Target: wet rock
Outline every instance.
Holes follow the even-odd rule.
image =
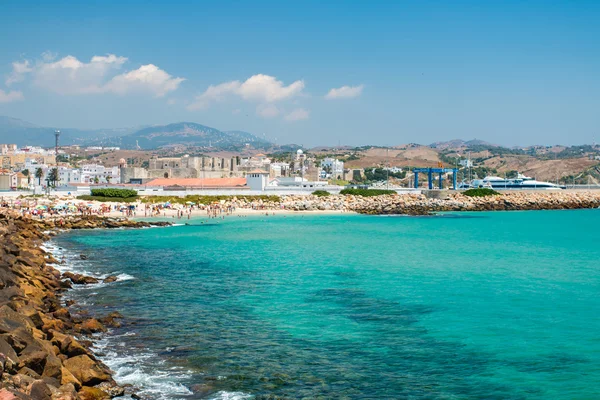
[[[107,400],[111,398],[109,394],[100,389],[93,387],[84,386],[79,390],[78,395],[81,400]]]
[[[103,278],[103,283],[110,283],[114,282],[118,280],[118,277],[115,275],[109,275],[109,276],[104,279]]]
[[[91,284],[95,284],[99,282],[99,280],[93,277],[83,275],[70,272],[66,272],[64,273],[63,273],[62,277],[70,280],[73,284],[84,285]]]
[[[82,323],[75,326],[75,329],[79,332],[87,334],[102,332],[106,332],[107,329],[95,318],[91,318],[86,320]]]
[[[84,254],[80,254],[80,259],[83,260],[87,260],[88,258],[88,256]]]
[[[103,382],[95,386],[96,388],[100,389],[108,394],[111,398],[116,397],[123,396],[125,393],[125,389],[122,387],[113,382]]]

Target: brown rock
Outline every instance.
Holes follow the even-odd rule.
[[[4,354],[6,358],[11,359],[12,363],[17,364],[19,363],[19,359],[14,349],[7,343],[5,339],[0,337],[0,353]]]
[[[111,379],[111,377],[106,369],[86,355],[81,355],[65,360],[64,365],[73,375],[77,379],[84,385],[95,385]]]
[[[111,275],[107,277],[103,280],[103,283],[110,283],[114,282],[118,280],[118,277],[114,275]]]
[[[81,400],[107,400],[111,398],[108,394],[100,389],[93,387],[84,386],[79,390],[78,394]]]
[[[38,400],[51,400],[51,392],[49,387],[44,381],[40,380],[35,380],[37,381],[33,382],[29,390],[29,393],[32,398]]]
[[[59,387],[52,395],[52,400],[79,400],[76,389],[73,384],[65,384]]]
[[[25,367],[29,368],[35,372],[40,375],[43,373],[48,353],[40,350],[22,354],[20,357],[19,367],[21,368]]]
[[[46,359],[46,363],[43,371],[42,376],[54,378],[60,381],[62,377],[62,363],[60,359],[55,355],[49,354]]]
[[[72,339],[65,350],[63,350],[69,357],[73,357],[81,355],[87,355],[89,354],[89,350],[76,340]]]
[[[63,366],[61,369],[61,379],[60,383],[63,385],[72,385],[77,391],[82,386],[80,381],[66,368]]]
[[[125,393],[125,388],[118,385],[113,381],[106,381],[108,382],[103,382],[95,386],[96,388],[100,389],[108,394],[111,398],[123,396]]]
[[[34,326],[30,319],[14,311],[13,309],[6,305],[0,307],[0,333],[8,333],[13,331],[19,328],[24,328],[30,331]]]
[[[91,333],[106,332],[107,329],[96,319],[95,318],[91,318],[86,320],[82,323],[78,325],[76,325],[76,330],[83,333],[89,334]]]

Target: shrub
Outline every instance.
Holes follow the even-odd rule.
[[[483,197],[496,195],[500,195],[500,193],[492,189],[486,188],[473,188],[475,189],[470,189],[466,190],[463,194],[470,197]]]
[[[92,196],[90,195],[81,195],[76,197],[78,198],[76,199],[88,201],[112,202],[121,202],[128,203],[135,202],[138,198],[137,196],[135,197],[122,198],[114,197]]]
[[[341,191],[340,190],[340,194],[347,195],[355,195],[367,197],[396,194],[396,191],[392,190],[378,189],[354,189],[348,188]]]
[[[129,198],[137,196],[137,191],[129,189],[102,188],[91,189],[91,195],[96,197],[117,198]]]
[[[330,193],[328,191],[322,190],[317,190],[311,193],[314,195],[320,197],[325,197],[330,196]]]

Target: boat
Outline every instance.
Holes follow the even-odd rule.
[[[485,178],[473,180],[471,185],[476,188],[491,188],[497,190],[505,189],[520,190],[534,189],[535,190],[556,190],[565,189],[565,187],[548,182],[538,181],[532,178],[518,173],[517,178],[512,178],[508,179],[495,176],[486,176]]]

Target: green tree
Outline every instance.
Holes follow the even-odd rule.
[[[35,172],[35,177],[38,178],[38,185],[41,185],[41,178],[43,177],[44,173],[42,169],[43,168],[37,168]]]
[[[54,187],[56,187],[58,180],[59,182],[58,169],[56,168],[52,168],[48,176],[49,183],[50,182],[52,182]]]
[[[25,169],[21,171],[22,174],[27,177],[28,184],[30,183],[30,179],[31,179],[30,175],[30,171],[27,169]]]

